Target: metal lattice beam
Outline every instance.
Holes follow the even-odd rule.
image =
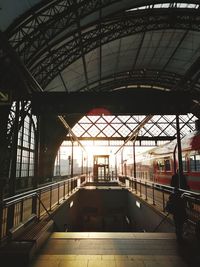
[[[76,134],[80,140],[103,141],[103,140],[114,141],[124,141],[128,142],[138,135],[137,140],[142,141],[146,141],[149,143],[152,141],[166,141],[173,140],[176,135],[176,116],[161,116],[159,115],[155,116],[151,116],[146,120],[147,117],[141,116],[112,116],[114,115],[107,116],[102,116],[85,116],[74,126],[73,130]],[[190,132],[195,130],[195,122],[196,118],[192,114],[184,115],[179,115],[180,121],[180,132],[182,137],[186,135]],[[144,126],[144,122],[141,128],[141,121],[146,121]],[[95,129],[99,129],[98,133]],[[68,140],[68,137],[65,139]]]
[[[148,10],[144,12],[137,12],[134,18],[132,15],[119,17],[117,20],[108,21],[101,26],[101,36],[95,26],[91,31],[84,31],[82,34],[82,44],[76,34],[75,37],[69,41],[65,41],[64,45],[60,46],[52,51],[51,59],[48,53],[43,53],[43,57],[39,61],[39,55],[37,55],[38,59],[33,59],[27,62],[28,66],[30,66],[31,71],[39,82],[41,82],[42,86],[45,88],[49,82],[68,66],[83,56],[80,47],[83,46],[85,55],[99,46],[99,40],[101,37],[101,45],[103,45],[114,40],[130,35],[143,32],[148,31],[172,28],[173,29],[177,29],[199,31],[199,25],[200,23],[196,11],[191,12],[191,10],[178,10],[173,12],[173,25],[172,22],[172,10],[161,10],[156,12],[152,15]],[[148,19],[145,18],[149,15]]]

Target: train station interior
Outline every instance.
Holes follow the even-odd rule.
[[[200,266],[200,69],[200,0],[136,0],[0,0],[0,266],[5,267],[19,266],[24,267],[129,267]],[[166,208],[169,197],[177,191],[184,206],[184,218]]]

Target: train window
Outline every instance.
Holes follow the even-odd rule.
[[[163,160],[159,160],[157,163],[158,169],[160,171],[164,171],[164,165],[165,167],[164,162]]]
[[[195,172],[200,171],[200,154],[196,154],[198,155],[190,155],[190,170]]]
[[[183,169],[184,172],[187,172],[187,162],[186,157],[182,157],[182,161]]]
[[[170,159],[165,159],[164,161],[165,167],[165,171],[170,171],[171,170]]]

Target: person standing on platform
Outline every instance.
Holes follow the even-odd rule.
[[[183,226],[186,220],[187,220],[186,207],[186,203],[181,194],[180,190],[176,187],[175,186],[174,191],[169,197],[168,203],[170,203],[170,210],[168,210],[167,205],[166,207],[166,211],[168,211],[170,213],[172,213],[174,221],[176,234],[178,242],[183,240]]]
[[[185,190],[189,190],[189,186],[187,184],[187,180],[185,175],[183,173],[179,178],[179,170],[177,169],[175,174],[172,176],[170,186],[175,188],[179,188],[180,186],[180,188]],[[180,178],[180,182],[179,180]]]
[[[176,173],[172,176],[170,186],[173,187],[178,188],[179,186],[179,177],[178,170],[176,170]]]

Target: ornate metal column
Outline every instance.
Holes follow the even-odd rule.
[[[20,104],[17,100],[16,105],[15,119],[14,124],[12,138],[11,157],[10,165],[9,180],[9,196],[13,196],[15,194],[16,190],[16,168],[17,152],[18,138],[19,124],[19,120]],[[13,227],[14,219],[14,206],[12,206],[8,208],[7,223],[7,229],[11,229]]]

